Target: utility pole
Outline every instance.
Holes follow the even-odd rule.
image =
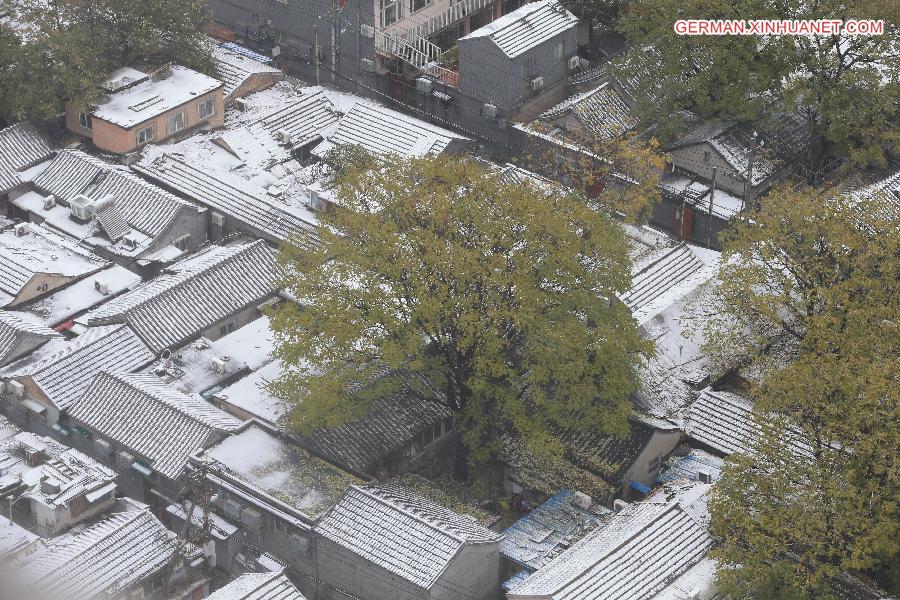
[[[317,87],[320,83],[319,62],[319,53],[318,30],[318,22],[314,27],[314,51],[315,73],[315,80]]]
[[[714,203],[714,195],[717,183],[717,168],[713,168],[712,184],[710,190],[710,196],[708,217],[707,232],[706,247],[711,248],[711,232]]]

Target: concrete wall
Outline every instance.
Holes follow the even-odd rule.
[[[434,600],[490,600],[497,598],[500,585],[500,560],[499,543],[465,545],[432,588],[430,598]]]
[[[636,481],[652,487],[654,480],[658,476],[662,460],[672,452],[678,445],[681,439],[681,432],[675,428],[671,430],[656,430],[650,440],[634,462],[622,477],[623,486],[627,486],[629,481]]]
[[[157,236],[144,254],[148,254],[159,250],[186,236],[188,238],[181,244],[186,252],[193,252],[208,240],[208,232],[209,210],[203,207],[197,206],[195,207],[182,207],[164,231]]]
[[[122,127],[95,117],[92,118],[92,129],[89,136],[97,148],[119,154],[124,154],[139,149],[138,132],[152,126],[156,127],[154,142],[159,142],[175,136],[200,125],[206,125],[212,128],[222,127],[224,123],[224,96],[223,87],[212,92],[190,100],[190,101],[129,128]],[[71,103],[66,106],[66,124],[71,132],[85,136],[88,132],[78,124],[78,109]],[[179,112],[185,113],[185,129],[169,135],[166,128],[168,118]],[[211,98],[214,100],[215,114],[203,120],[199,119],[198,105]]]
[[[327,585],[319,589],[321,595],[316,597],[325,600],[346,600],[346,595],[336,592],[335,588],[342,590],[362,600],[425,600],[429,598],[428,591],[378,566],[363,559],[348,549],[325,538],[318,537],[316,545],[317,569],[317,577]]]
[[[459,88],[460,92],[486,102],[492,102],[502,109],[511,109],[538,95],[532,91],[531,81],[538,76],[543,77],[545,90],[566,79],[568,74],[567,59],[577,51],[576,27],[572,27],[522,54],[514,58],[508,58],[487,36],[458,40],[460,73]],[[555,55],[558,44],[562,44],[561,58],[557,60]]]
[[[232,104],[236,98],[241,98],[251,93],[263,90],[269,88],[284,77],[283,73],[255,73],[248,78],[243,82],[225,98],[226,105]]]

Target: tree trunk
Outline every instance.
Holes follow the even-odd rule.
[[[454,459],[453,476],[456,481],[464,482],[468,479],[469,473],[469,450],[461,440],[457,447]]]

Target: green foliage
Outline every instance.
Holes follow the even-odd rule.
[[[889,18],[897,13],[895,0],[860,1],[822,0],[814,3],[803,0],[650,0],[640,3],[639,8],[624,12],[618,26],[636,46],[654,45],[658,52],[630,52],[622,68],[627,72],[646,74],[639,97],[640,109],[647,122],[660,124],[660,135],[676,132],[681,110],[689,109],[705,117],[724,117],[751,122],[767,109],[791,110],[799,106],[813,133],[824,141],[820,153],[846,156],[853,165],[884,164],[889,154],[900,148],[900,125],[896,119],[900,97],[900,34]],[[683,36],[673,33],[676,19],[761,19],[774,17],[796,19],[886,19],[885,36]]]
[[[711,326],[711,336],[720,352],[729,352],[764,361],[764,377],[753,390],[756,418],[765,426],[751,456],[732,456],[711,501],[712,529],[721,542],[714,553],[720,561],[719,581],[734,598],[830,598],[830,579],[845,571],[895,569],[898,562],[898,520],[897,505],[900,390],[900,305],[900,222],[887,197],[851,201],[846,197],[780,190],[768,196],[759,212],[751,215],[726,237],[721,295],[723,314]]]
[[[122,66],[157,66],[166,62],[174,62],[209,73],[214,69],[203,30],[207,17],[205,2],[201,0],[52,0],[25,0],[11,3],[7,9],[26,29],[16,32],[0,27],[0,68],[5,92],[10,81],[16,97],[8,98],[0,91],[0,117],[10,122],[25,119],[41,120],[61,114],[66,101],[85,107],[99,95],[99,85],[111,71]]]
[[[560,449],[553,432],[561,428],[625,434],[630,406],[628,397],[636,385],[635,366],[650,348],[639,336],[627,308],[612,298],[630,285],[630,266],[625,238],[619,226],[597,208],[573,196],[522,185],[504,184],[469,158],[445,156],[383,162],[352,151],[333,162],[340,173],[334,190],[340,206],[322,215],[321,247],[311,249],[287,244],[281,257],[291,274],[284,283],[304,308],[291,304],[274,315],[279,358],[300,368],[289,371],[276,386],[279,393],[297,402],[294,423],[303,431],[345,422],[368,409],[371,396],[347,393],[357,381],[370,381],[378,370],[403,368],[416,373],[445,393],[473,463],[490,458],[501,430],[517,433],[544,452]]]

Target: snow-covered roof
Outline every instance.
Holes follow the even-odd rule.
[[[260,60],[261,55],[253,56],[245,52],[236,51],[233,44],[219,44],[214,47],[212,51],[213,58],[216,63],[216,69],[219,76],[224,82],[224,94],[226,99],[241,85],[252,76],[256,74],[281,74],[280,70],[270,64],[271,58],[264,62]]]
[[[724,465],[723,459],[699,449],[691,449],[686,455],[682,456],[673,455],[666,461],[664,469],[657,478],[657,483],[686,479],[692,481],[699,481],[699,472],[709,473],[713,481],[718,480]]]
[[[115,489],[116,472],[77,450],[65,446],[48,437],[42,437],[29,432],[22,432],[0,447],[0,463],[2,467],[0,486],[5,488],[13,481],[18,481],[28,488],[21,494],[51,508],[68,505],[75,500],[88,504],[95,502],[104,497],[108,498]],[[42,454],[41,464],[26,460],[27,450]],[[50,483],[50,487],[41,484]]]
[[[204,330],[254,304],[259,304],[276,293],[277,269],[275,259],[276,251],[261,240],[229,247],[213,246],[173,265],[157,277],[112,300],[86,315],[82,320],[91,325],[118,323],[128,323],[155,353],[184,343]]]
[[[2,375],[6,378],[29,378],[59,410],[65,410],[77,404],[94,377],[102,371],[113,369],[120,371],[135,370],[152,361],[154,356],[148,347],[125,325],[88,328],[86,332],[71,341],[58,340],[49,343],[27,358],[11,365]]]
[[[268,423],[276,426],[282,424],[282,420],[290,413],[293,407],[290,402],[277,397],[269,389],[269,385],[281,376],[283,367],[280,360],[273,360],[264,366],[215,393],[214,396],[217,401],[223,401]]]
[[[538,119],[543,122],[558,124],[567,130],[573,128],[562,121],[569,115],[573,116],[579,125],[573,133],[579,136],[589,134],[604,141],[627,132],[637,125],[637,120],[627,102],[617,88],[607,81],[595,88],[571,97],[542,113]]]
[[[207,600],[305,600],[304,596],[300,593],[283,572],[273,572],[269,573],[245,573],[207,597]]]
[[[306,241],[315,239],[315,223],[306,218],[305,212],[278,202],[268,197],[265,191],[233,175],[219,172],[211,173],[201,165],[195,166],[172,155],[163,155],[150,162],[137,165],[133,169],[169,187],[211,209],[217,211],[255,230],[272,241],[282,242],[296,237]]]
[[[734,393],[705,389],[689,408],[683,429],[688,436],[726,455],[738,452],[746,454],[751,452],[752,443],[759,434],[760,430],[752,416],[752,403],[747,399]]]
[[[556,0],[540,0],[525,5],[464,36],[461,40],[483,37],[489,37],[507,57],[513,58],[551,39],[561,33],[575,27],[578,22],[577,18]]]
[[[142,583],[144,579],[159,572],[168,562],[175,548],[175,534],[168,531],[148,509],[113,514],[88,528],[46,540],[42,548],[29,556],[17,565],[16,572],[23,580],[34,585],[44,595],[60,600],[82,600],[86,598],[109,597]]]
[[[21,183],[20,172],[48,158],[53,152],[45,138],[27,122],[22,122],[0,130],[0,193],[11,189]]]
[[[35,186],[46,193],[55,195],[57,199],[68,202],[77,195],[81,194],[98,201],[111,196],[115,201],[115,205],[125,222],[135,229],[151,237],[163,232],[182,210],[188,209],[198,211],[199,207],[145,181],[124,168],[111,165],[78,150],[65,150],[60,152],[45,170],[34,179]]]
[[[885,218],[900,219],[900,170],[899,170],[876,182],[859,189],[847,192],[844,197],[852,201],[862,199],[870,200],[876,198],[880,201],[876,210],[880,210]]]
[[[1,414],[0,415],[0,444],[3,444],[10,440],[22,430]]]
[[[26,314],[17,312],[0,310],[0,367],[55,337],[59,337],[60,334],[32,318]]]
[[[362,482],[357,478],[312,455],[308,451],[253,422],[206,450],[205,456],[211,458],[228,474],[244,482],[252,489],[274,497],[313,519],[334,505],[350,485]]]
[[[699,513],[698,500],[677,498],[666,502],[650,501],[628,505],[619,511],[606,526],[597,529],[507,593],[510,600],[540,599],[545,600],[645,600],[651,598],[702,558],[713,542]]]
[[[100,270],[106,264],[99,257],[80,247],[73,241],[42,226],[25,223],[26,235],[18,235],[11,229],[0,232],[0,307],[12,303],[34,277],[44,274],[61,276],[64,281],[79,279]],[[52,283],[53,287],[46,287],[46,292],[61,284],[56,277]]]
[[[504,537],[500,544],[501,554],[533,571],[545,565],[555,556],[601,525],[604,517],[613,513],[597,504],[590,506],[587,510],[580,507],[574,502],[575,492],[568,490],[562,490],[554,495],[521,518],[503,532]]]
[[[282,107],[278,107],[259,119],[257,123],[265,127],[273,137],[277,137],[282,130],[288,134],[292,145],[301,145],[322,134],[327,129],[339,121],[340,116],[333,103],[322,88],[313,88],[306,92],[302,89],[294,101]]]
[[[223,82],[185,67],[176,65],[171,67],[168,75],[163,79],[153,77],[135,85],[114,93],[99,101],[97,108],[92,112],[93,118],[100,119],[127,129],[135,126],[200,97],[224,85]]]
[[[83,423],[101,437],[110,438],[147,462],[146,466],[171,479],[177,479],[187,463],[191,454],[206,447],[226,432],[232,431],[240,425],[239,421],[196,396],[183,394],[166,385],[152,375],[105,372],[97,376],[85,392],[82,398],[70,411],[71,418]]]
[[[40,539],[37,535],[29,531],[14,523],[0,514],[0,563],[8,559],[13,559],[19,552],[27,552],[29,549],[38,547]]]
[[[338,122],[333,134],[326,136],[327,141],[316,147],[315,152],[320,155],[335,145],[357,145],[376,155],[395,155],[405,158],[419,157],[443,152],[454,139],[465,139],[455,133],[431,125],[403,114],[372,103],[359,102]]]
[[[465,544],[499,543],[501,536],[466,517],[453,512],[402,487],[392,485],[379,487],[351,487],[337,505],[321,520],[316,528],[317,534],[344,547],[364,559],[422,588],[430,589]]]

